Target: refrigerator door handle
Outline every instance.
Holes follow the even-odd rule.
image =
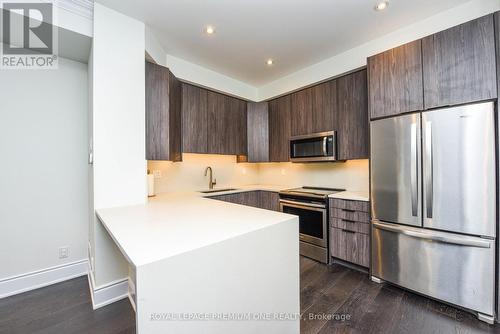
[[[433,213],[433,167],[432,144],[432,124],[430,121],[426,121],[425,126],[425,187],[426,209],[426,214],[427,218],[432,219]]]
[[[411,187],[411,196],[412,216],[418,216],[418,174],[417,176],[418,170],[418,165],[417,132],[417,124],[412,122],[411,127],[411,161],[410,165],[411,171],[410,179]]]
[[[415,231],[409,228],[400,226],[395,226],[387,224],[374,220],[372,225],[376,228],[384,230],[398,233],[406,235],[411,237],[433,241],[443,243],[453,244],[462,246],[466,246],[482,248],[491,248],[491,241],[474,240],[464,237],[452,237],[417,231]]]

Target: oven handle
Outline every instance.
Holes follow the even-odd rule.
[[[299,208],[310,209],[314,210],[314,208],[318,208],[323,210],[315,210],[317,211],[321,211],[326,210],[326,205],[317,204],[309,203],[296,202],[294,201],[280,199],[280,203],[282,203]]]

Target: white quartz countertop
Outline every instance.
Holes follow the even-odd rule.
[[[209,193],[194,191],[163,193],[149,199],[147,203],[137,205],[96,210],[98,216],[112,238],[131,264],[137,267],[245,234],[280,223],[287,221],[294,220],[295,216],[263,209],[214,200],[207,197],[259,190],[278,192],[294,186],[259,185],[244,185],[246,186],[224,187],[219,188],[234,188],[234,190]],[[331,198],[365,201],[369,201],[368,192],[345,191],[330,195]]]
[[[295,216],[277,212],[210,199],[204,197],[230,193],[226,192],[208,194],[204,194],[194,192],[180,192],[160,194],[152,198],[146,203],[138,205],[96,210],[98,216],[112,238],[131,264],[137,267],[229,239],[283,222],[298,221]],[[269,186],[238,186],[236,192],[258,190],[278,191],[289,187]]]
[[[333,198],[349,200],[364,201],[369,201],[369,194],[366,190],[366,192],[362,191],[342,191],[344,192],[340,192],[333,194],[329,195],[329,198]]]

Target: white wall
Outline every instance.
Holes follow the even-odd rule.
[[[184,81],[193,83],[217,91],[245,99],[255,101],[258,99],[258,89],[251,85],[198,65],[170,55],[167,55],[167,66],[175,76]]]
[[[87,83],[87,65],[60,58],[58,70],[0,70],[0,155],[3,159],[0,168],[0,279],[86,259],[88,220],[87,141],[88,88]],[[62,246],[69,246],[69,258],[59,259],[58,248]]]
[[[205,155],[199,154],[183,154],[183,162],[148,161],[148,169],[161,171],[162,177],[155,180],[155,189],[157,193],[176,191],[194,191],[208,189],[208,177],[204,177],[204,171],[207,166],[212,166],[217,182],[217,188],[232,186],[258,184],[269,185],[280,185],[293,187],[298,186],[314,186],[333,187],[356,191],[368,191],[369,183],[369,167],[368,160],[353,160],[342,163],[312,163],[308,164],[286,163],[264,163],[258,164],[236,163],[236,156]]]
[[[143,203],[146,197],[145,123],[145,82],[144,71],[145,29],[143,23],[96,3],[94,10],[93,71],[93,134],[94,164],[93,168],[94,182],[94,209]],[[96,287],[105,285],[128,276],[128,267],[123,257],[100,223],[95,221],[95,263],[94,278]]]
[[[163,66],[167,66],[167,55],[159,41],[157,39],[154,33],[150,27],[145,26],[145,50],[148,55],[158,64]]]

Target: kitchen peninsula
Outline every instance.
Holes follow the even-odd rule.
[[[299,333],[299,267],[298,218],[291,215],[205,198],[206,194],[192,192],[162,194],[152,199],[147,204],[98,210],[98,217],[135,272],[131,277],[131,299],[136,308],[137,333],[163,333],[167,332],[184,333],[250,333],[261,332],[284,333]]]

